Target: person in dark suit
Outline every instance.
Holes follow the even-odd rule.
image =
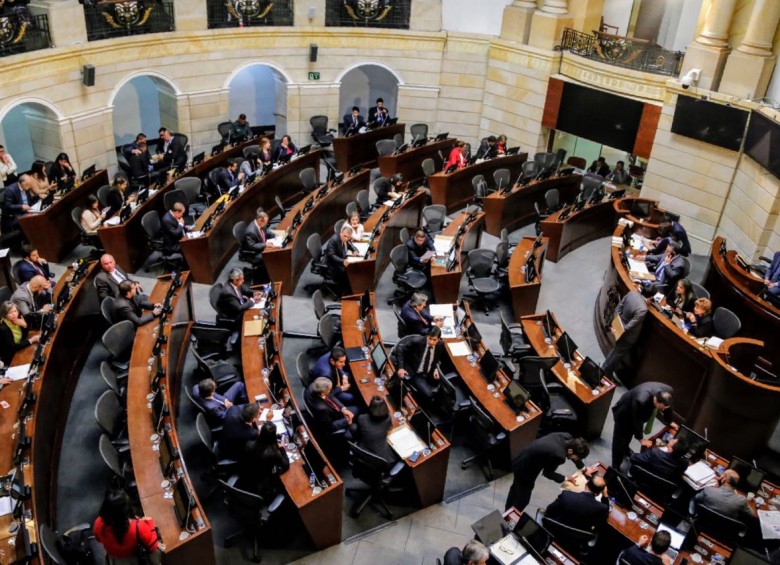
[[[693,498],[694,507],[706,506],[722,514],[738,520],[749,520],[755,516],[754,510],[750,506],[746,497],[736,492],[740,479],[739,473],[732,469],[728,469],[718,478],[718,485],[706,487]]]
[[[637,465],[654,474],[676,484],[680,482],[688,466],[688,462],[684,457],[689,447],[675,439],[668,443],[667,448],[661,448],[653,447],[642,452],[632,454],[629,459],[631,466]]]
[[[369,403],[367,413],[359,415],[357,419],[360,440],[358,445],[368,451],[385,459],[391,466],[398,458],[387,442],[387,434],[393,428],[387,404],[384,398],[380,396],[374,396]]]
[[[231,321],[231,329],[236,329],[240,328],[243,312],[253,306],[260,297],[260,293],[253,291],[244,284],[245,279],[242,269],[233,268],[229,274],[229,280],[224,286],[218,297],[217,304],[217,318],[224,321]]]
[[[478,150],[476,154],[477,159],[490,159],[496,157],[498,153],[498,149],[496,144],[497,140],[495,136],[491,135],[482,141]]]
[[[255,284],[264,284],[270,281],[270,277],[264,263],[262,254],[266,247],[268,240],[273,239],[273,235],[267,228],[269,220],[268,214],[262,208],[258,208],[256,212],[256,219],[247,226],[242,244],[242,250],[253,253],[254,257],[252,263],[255,274],[254,280]]]
[[[413,293],[409,301],[404,304],[401,309],[400,316],[404,323],[408,334],[426,335],[432,327],[436,326],[441,328],[443,324],[442,318],[431,316],[425,309],[428,303],[428,298],[425,294],[419,293]]]
[[[477,540],[471,540],[464,546],[463,550],[457,547],[452,547],[444,554],[443,565],[484,565],[490,557],[490,553],[487,547]]]
[[[405,244],[407,248],[409,265],[412,267],[425,272],[429,277],[430,273],[430,262],[433,256],[424,257],[430,252],[434,252],[435,248],[432,239],[421,229],[417,229]]]
[[[408,375],[415,387],[428,403],[432,401],[441,376],[437,367],[443,355],[443,346],[441,342],[441,330],[437,327],[432,327],[426,336],[413,336],[406,338],[394,348],[393,354],[398,376],[403,379]]]
[[[355,402],[355,397],[352,393],[348,392],[351,387],[350,380],[350,375],[347,368],[347,354],[344,348],[336,346],[330,351],[322,355],[313,366],[310,372],[310,383],[320,377],[325,377],[329,379],[334,387],[331,394],[336,397],[345,405],[353,405]]]
[[[686,313],[693,312],[696,300],[691,283],[688,279],[680,279],[677,284],[675,294],[674,300],[671,306],[674,311],[678,316],[682,316]]]
[[[50,271],[48,261],[44,258],[40,257],[38,250],[29,244],[22,244],[23,260],[19,263],[18,272],[20,283],[27,282],[37,275],[43,276],[47,279],[53,279],[54,275]]]
[[[224,419],[220,445],[220,456],[224,458],[239,460],[243,455],[247,442],[257,439],[259,430],[256,422],[260,406],[255,402],[242,405],[233,405],[228,409]]]
[[[159,162],[155,165],[156,169],[165,171],[174,168],[179,172],[183,172],[186,167],[187,158],[186,145],[183,138],[179,136],[175,136],[166,128],[160,128],[159,132],[163,145],[158,149],[161,149],[162,157]]]
[[[359,107],[353,105],[351,112],[347,113],[343,116],[342,129],[344,135],[346,136],[358,133],[360,129],[366,126],[365,120],[360,114]]]
[[[612,374],[628,360],[632,349],[639,339],[643,323],[648,311],[646,298],[638,291],[632,290],[623,297],[616,307],[616,313],[623,328],[623,334],[617,338],[615,346],[607,355],[602,368],[609,378],[614,378]],[[643,292],[650,294],[654,291],[648,287]],[[616,333],[615,328],[610,328],[612,334]]]
[[[670,423],[672,402],[673,388],[663,383],[650,381],[638,385],[624,394],[613,407],[614,427],[612,445],[612,467],[619,470],[625,457],[629,452],[629,446],[632,436],[641,441],[643,446],[649,447],[653,444],[648,440],[643,440],[643,433],[649,434],[656,415],[661,415],[662,420]]]
[[[587,172],[596,174],[605,177],[610,174],[610,169],[606,162],[604,157],[600,156],[595,160],[587,170]]]
[[[140,153],[139,146],[141,142],[146,143],[147,139],[146,135],[143,133],[138,133],[134,141],[128,144],[122,145],[121,151],[124,157],[129,161],[131,155]]]
[[[526,446],[512,461],[512,470],[515,478],[509,490],[505,505],[505,510],[514,507],[521,511],[528,505],[537,477],[541,474],[557,483],[562,483],[566,478],[556,470],[568,459],[580,470],[584,467],[583,459],[588,456],[590,451],[587,442],[581,438],[574,438],[571,434],[562,432],[555,432],[535,440]]]
[[[223,394],[216,393],[216,384],[214,380],[208,378],[202,380],[193,387],[193,396],[203,408],[207,414],[215,420],[223,422],[226,417],[228,410],[235,405],[244,404],[248,402],[245,386],[243,382],[236,382]]]
[[[37,344],[41,336],[37,335],[28,337],[29,329],[28,324],[20,314],[18,308],[13,302],[8,301],[0,304],[0,360],[6,367],[10,364],[16,352],[25,348],[32,344]],[[9,382],[2,379],[0,383],[5,384]]]
[[[227,163],[227,167],[218,167],[215,171],[215,181],[220,194],[220,195],[228,193],[233,188],[239,185],[245,176],[244,173],[238,171],[238,162],[234,159],[228,159]]]
[[[304,393],[306,404],[311,411],[314,422],[318,429],[325,433],[331,433],[341,430],[346,430],[345,439],[350,440],[357,434],[357,425],[354,420],[359,411],[356,406],[345,406],[332,394],[333,386],[330,380],[326,377],[319,377],[312,382]]]
[[[769,268],[767,270],[764,279],[764,283],[766,286],[766,291],[771,297],[780,298],[780,251],[774,253],[772,261]]]
[[[347,257],[360,255],[357,249],[351,242],[353,230],[345,221],[338,234],[331,236],[325,246],[324,251],[325,257],[330,269],[331,276],[337,284],[337,288],[341,290],[342,294],[347,294],[351,293],[349,280],[346,273]]]
[[[676,242],[680,244],[680,255],[686,257],[690,255],[692,251],[691,245],[685,229],[679,222],[675,220],[661,222],[658,228],[659,236],[656,240],[656,253],[664,252],[666,246],[671,243]]]
[[[1,220],[2,233],[7,234],[17,229],[19,218],[29,212],[37,201],[38,197],[32,192],[34,182],[28,174],[21,174],[17,182],[7,186],[4,191],[4,197]]]
[[[137,327],[145,324],[160,316],[162,312],[162,305],[158,304],[154,304],[145,301],[141,302],[135,300],[136,288],[136,283],[126,280],[119,284],[119,289],[120,297],[115,300],[113,315],[115,321],[129,320]],[[150,313],[144,314],[142,310],[151,310]]]
[[[374,181],[374,191],[376,194],[376,199],[374,205],[378,207],[385,203],[389,199],[394,199],[399,197],[403,191],[404,178],[402,174],[398,173],[389,178],[381,177]]]
[[[119,285],[123,280],[131,280],[126,273],[117,265],[113,256],[109,254],[105,254],[100,257],[101,271],[96,275],[94,284],[97,290],[99,302],[102,302],[107,297],[120,298]],[[133,281],[136,286],[136,298],[142,300],[148,299],[143,293],[140,283]]]
[[[671,535],[668,531],[658,530],[653,536],[651,541],[647,535],[640,536],[638,542],[625,550],[621,553],[619,561],[621,565],[625,564],[630,565],[671,565],[672,561],[669,556],[664,555],[671,545]]]
[[[185,232],[190,230],[185,226],[183,217],[186,211],[184,204],[180,202],[175,202],[169,211],[164,214],[161,221],[161,231],[164,249],[168,254],[179,253],[181,252],[180,240],[185,236]]]
[[[385,108],[383,99],[381,97],[376,99],[375,106],[369,108],[368,114],[369,122],[374,122],[380,127],[385,125],[388,120],[390,120],[390,115],[389,110],[386,106]]]
[[[137,149],[131,153],[129,158],[127,159],[130,170],[129,174],[132,181],[137,184],[150,185],[159,181],[163,174],[163,171],[155,171],[152,166],[151,159],[146,141],[138,142]]]
[[[688,312],[685,316],[685,326],[688,330],[689,334],[698,338],[714,336],[714,326],[712,316],[712,303],[710,299],[706,298],[700,298],[695,301],[694,305],[693,312]]]
[[[272,422],[265,422],[260,428],[256,439],[247,442],[239,462],[239,478],[237,484],[239,488],[261,495],[265,500],[270,502],[281,487],[279,476],[289,469],[289,459],[285,450],[280,448],[277,439],[277,426]]]
[[[137,192],[131,189],[127,177],[122,174],[116,174],[111,185],[114,190],[109,191],[105,203],[109,209],[106,213],[106,217],[110,218],[115,215],[124,211],[127,213],[137,201]]]
[[[546,517],[571,527],[590,532],[598,532],[606,523],[609,516],[608,500],[605,494],[605,483],[603,477],[594,474],[587,482],[587,487],[583,492],[562,491],[556,500],[548,506],[545,513]],[[602,495],[602,501],[595,500],[598,495]]]
[[[52,310],[51,299],[51,284],[50,280],[40,275],[36,275],[29,281],[18,286],[9,299],[16,305],[19,311],[20,316],[24,318],[32,327],[40,326],[43,316]]]
[[[280,144],[274,152],[273,159],[274,162],[281,161],[289,161],[298,149],[293,143],[289,135],[283,135]]]
[[[618,185],[627,184],[630,179],[629,173],[625,169],[625,164],[622,160],[616,162],[615,169],[608,173],[605,178],[613,183]]]
[[[673,301],[677,282],[684,277],[686,268],[685,260],[680,254],[681,245],[677,242],[673,242],[666,247],[665,256],[658,264],[655,270],[656,283],[660,286],[659,291],[665,295],[668,301]]]

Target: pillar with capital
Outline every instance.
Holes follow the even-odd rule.
[[[53,46],[58,47],[87,43],[87,31],[83,5],[76,0],[32,0],[29,5],[30,12],[36,15],[46,14],[48,18],[50,35]]]
[[[713,0],[704,4],[705,16],[701,33],[687,49],[681,73],[683,77],[689,70],[696,68],[701,69],[701,74],[697,86],[705,89],[714,90],[718,89],[729,52],[728,35],[731,22],[737,0]]]
[[[562,36],[564,28],[573,26],[573,20],[568,10],[567,0],[543,0],[542,6],[534,12],[531,24],[531,28],[528,40],[528,44],[535,47],[552,50],[559,42]]]
[[[755,0],[743,41],[728,57],[719,89],[720,92],[743,98],[760,98],[764,96],[770,81],[776,60],[772,52],[772,43],[780,18],[780,3],[775,0]]]
[[[511,4],[507,5],[504,9],[502,21],[501,39],[527,44],[531,28],[532,17],[537,7],[537,0],[514,0]]]

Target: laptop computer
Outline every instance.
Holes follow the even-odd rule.
[[[489,546],[495,543],[505,535],[504,529],[505,523],[501,514],[498,510],[494,510],[471,525],[472,530],[474,531],[475,537],[479,539],[484,545]]]

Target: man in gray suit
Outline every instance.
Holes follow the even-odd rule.
[[[53,306],[50,303],[51,295],[49,292],[51,285],[50,281],[45,277],[41,275],[36,275],[29,281],[21,285],[15,290],[10,299],[17,307],[20,315],[31,325],[39,325],[41,320],[42,315],[51,311]]]
[[[633,436],[647,447],[651,447],[649,440],[643,440],[644,435],[648,433],[656,416],[660,415],[663,421],[671,424],[671,411],[673,387],[659,382],[645,382],[635,387],[624,394],[613,407],[614,427],[612,446],[612,467],[619,470],[624,458],[629,454],[629,445]]]
[[[264,263],[262,254],[266,247],[268,240],[273,239],[273,235],[267,228],[269,220],[268,214],[262,208],[258,208],[256,212],[256,219],[247,226],[242,244],[242,250],[255,254],[252,262],[254,273],[253,284],[264,284],[270,281],[270,277]]]
[[[735,519],[740,520],[755,516],[755,512],[751,509],[745,496],[735,492],[735,488],[739,484],[740,478],[739,474],[733,469],[726,469],[719,479],[717,487],[706,487],[694,497],[694,503],[697,507],[702,505]]]
[[[646,298],[637,290],[627,293],[615,308],[624,331],[622,335],[617,339],[615,346],[607,356],[602,368],[609,378],[613,378],[614,371],[620,367],[629,355],[633,347],[639,338],[644,320],[648,310]],[[612,333],[615,334],[615,329],[611,328]]]

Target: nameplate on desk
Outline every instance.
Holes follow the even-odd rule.
[[[243,336],[247,337],[258,336],[263,334],[265,329],[266,323],[265,319],[261,319],[259,320],[249,320],[244,322],[243,332]]]

